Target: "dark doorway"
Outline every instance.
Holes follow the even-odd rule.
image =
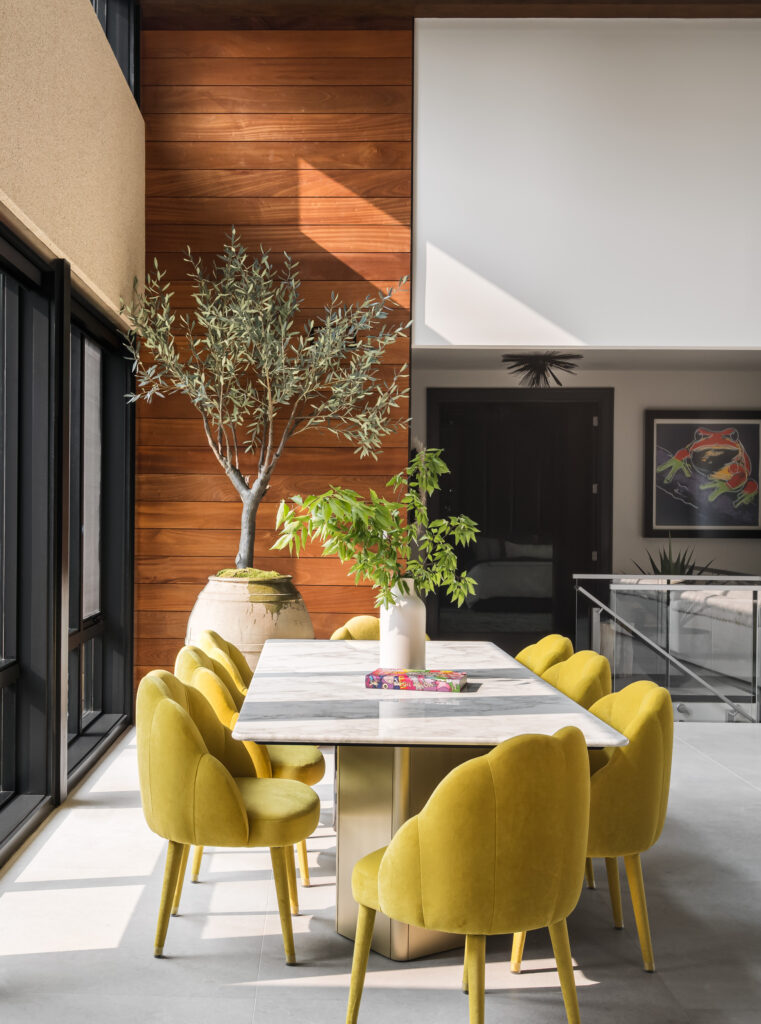
[[[613,389],[563,389],[542,391],[522,389],[428,389],[427,444],[444,449],[444,457],[451,471],[433,505],[434,514],[466,513],[480,525],[479,540],[461,555],[460,564],[477,582],[476,594],[458,609],[442,595],[429,603],[429,634],[444,639],[490,639],[511,653],[553,631],[574,637],[575,611],[573,572],[610,573],[611,551]]]

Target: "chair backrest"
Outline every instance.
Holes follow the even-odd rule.
[[[528,646],[521,650],[515,657],[522,664],[537,675],[543,675],[549,667],[567,659],[573,654],[573,645],[569,639],[559,634],[549,634],[536,643]]]
[[[584,650],[574,654],[566,660],[557,663],[546,670],[542,675],[545,680],[579,704],[587,709],[598,700],[611,693],[612,685],[610,665],[607,658],[591,650]]]
[[[330,640],[380,640],[380,618],[370,615],[359,615],[351,618],[342,626],[335,630],[331,636]]]
[[[188,683],[190,678],[195,670],[200,667],[212,669],[213,665],[208,655],[197,646],[187,645],[181,648],[176,657],[174,667],[174,675],[183,682]]]
[[[545,926],[566,917],[577,903],[583,878],[587,841],[589,806],[589,771],[585,739],[579,730],[568,726],[552,736],[526,735],[507,740],[487,754],[458,766],[440,783],[421,812],[406,822],[392,839],[382,860],[379,875],[380,910],[397,920],[422,927],[464,934],[490,934],[529,930]]]
[[[191,646],[185,646],[180,650],[175,663],[175,675],[188,686],[201,693],[212,708],[216,717],[227,731],[231,734],[238,718],[239,711],[229,689],[213,669],[213,662],[201,649]],[[238,775],[247,776],[253,774],[261,778],[272,777],[271,760],[266,746],[250,741],[235,741],[230,734],[231,745],[240,744],[245,750],[251,763],[242,758],[236,758],[235,765]]]
[[[148,826],[161,837],[185,844],[210,845],[245,845],[248,837],[248,820],[241,796],[232,775],[221,759],[227,754],[225,731],[202,696],[168,672],[154,670],[143,678],[138,689],[136,713],[138,768],[143,809]]]
[[[211,630],[205,630],[200,633],[197,639],[197,644],[212,661],[214,670],[228,688],[239,711],[249,686],[253,673],[239,649],[233,644],[225,640],[217,633]]]
[[[640,680],[599,700],[590,708],[591,712],[627,737],[628,746],[607,749],[608,762],[592,774],[589,855],[616,856],[643,852],[652,846],[660,836],[665,820],[669,795],[673,742],[673,705],[668,691],[651,681]]]
[[[194,686],[201,691],[213,708],[217,717],[223,725],[232,728],[237,718],[239,708],[230,690],[215,672],[211,658],[198,647],[187,645],[180,650],[175,661],[174,675],[187,685],[193,685],[194,676],[198,673],[198,683]]]

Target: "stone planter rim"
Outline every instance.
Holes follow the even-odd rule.
[[[232,583],[261,584],[272,584],[276,583],[280,580],[293,580],[292,574],[282,574],[277,577],[265,579],[251,579],[231,577],[221,577],[215,574],[207,577],[209,582]]]

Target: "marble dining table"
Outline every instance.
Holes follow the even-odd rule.
[[[436,693],[365,688],[365,674],[378,667],[379,645],[374,641],[268,640],[265,644],[233,733],[234,738],[266,743],[336,746],[336,926],[339,933],[353,939],[356,925],[356,907],[351,894],[351,871],[358,858],[388,843],[403,822],[422,808],[436,785],[455,766],[514,736],[530,733],[551,734],[568,725],[580,728],[589,748],[623,746],[626,738],[537,676],[491,642],[427,641],[426,668],[466,671],[468,682],[462,693]],[[394,960],[407,960],[461,944],[463,938],[403,925],[377,914],[372,948]]]

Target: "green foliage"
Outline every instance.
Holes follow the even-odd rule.
[[[642,575],[654,574],[658,575],[679,576],[703,575],[712,563],[712,561],[701,567],[697,566],[694,556],[694,548],[685,548],[673,553],[670,533],[668,539],[668,548],[659,549],[657,563],[650,551],[646,551],[651,567],[650,573],[644,569],[636,562],[633,563]]]
[[[280,535],[272,547],[301,553],[309,539],[321,542],[324,555],[336,555],[343,561],[354,561],[349,571],[356,581],[366,580],[378,588],[377,603],[387,607],[394,603],[393,588],[406,592],[405,577],[413,578],[417,592],[425,596],[441,586],[458,606],[475,590],[475,581],[463,571],[458,573],[456,547],[472,544],[478,531],[476,524],[465,515],[430,520],[426,499],[439,489],[439,478],[449,471],[442,458],[441,449],[429,449],[418,453],[404,470],[389,481],[387,486],[394,492],[394,499],[379,496],[373,489],[366,500],[353,490],[334,486],[322,494],[292,498],[290,507],[284,500],[279,506],[277,520]]]
[[[157,263],[130,307],[121,304],[130,326],[125,343],[133,361],[137,390],[127,398],[134,401],[184,394],[202,418],[206,440],[243,501],[241,545],[236,564],[239,568],[251,565],[256,510],[269,485],[270,477],[291,436],[319,426],[352,443],[359,455],[375,457],[385,437],[399,426],[392,413],[407,394],[405,365],[384,380],[382,363],[384,353],[410,325],[388,326],[385,322],[392,311],[392,289],[353,305],[342,305],[335,293],[320,318],[296,329],[301,304],[298,266],[286,253],[281,267],[275,266],[266,252],[251,257],[234,230],[210,270],[187,249],[188,276],[193,284],[194,311],[180,314],[174,309],[172,288]],[[255,456],[244,466],[243,453]]]

